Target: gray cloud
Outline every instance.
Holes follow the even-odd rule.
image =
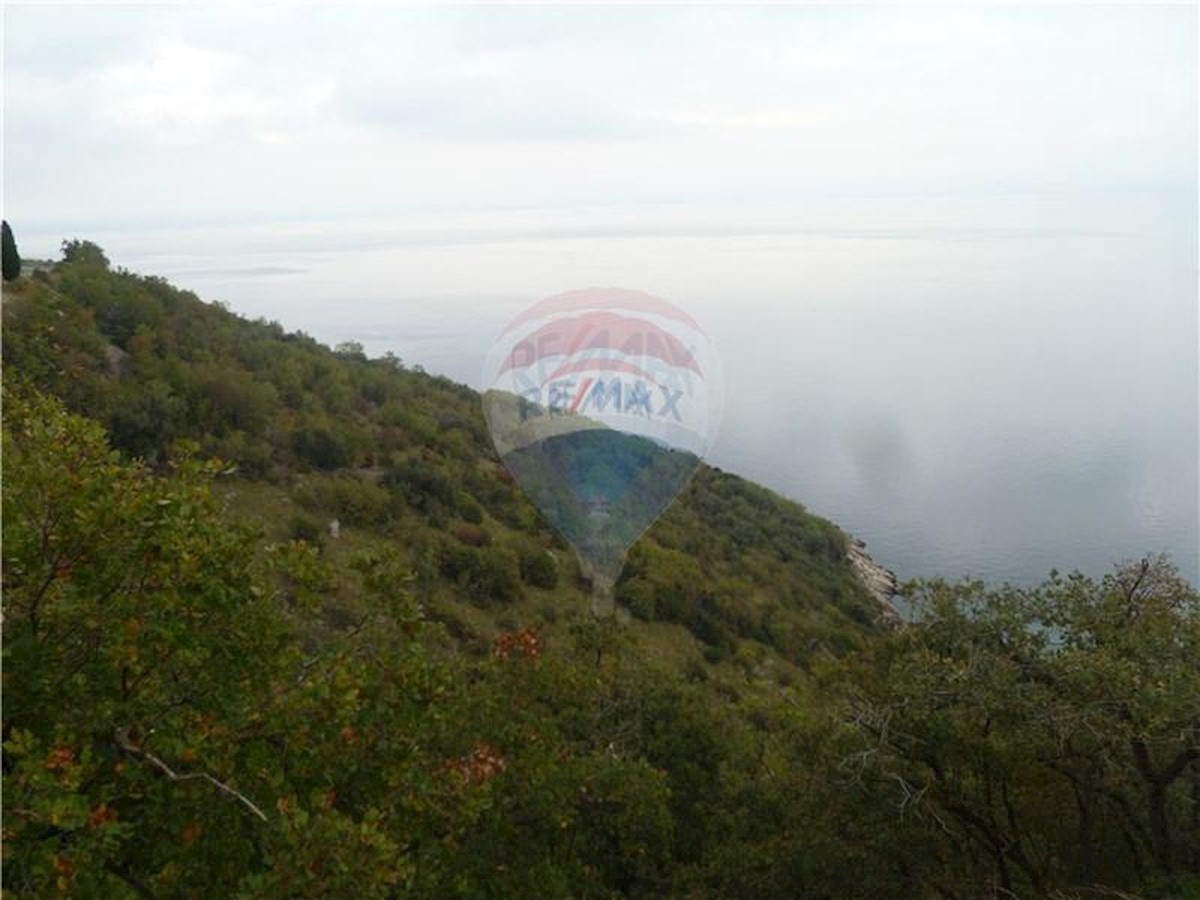
[[[6,10],[5,184],[9,217],[52,228],[94,220],[194,222],[259,218],[266,209],[282,219],[440,208],[499,208],[855,194],[1192,189],[1195,179],[1195,10],[1185,7],[928,7],[614,8],[142,7],[14,7]]]

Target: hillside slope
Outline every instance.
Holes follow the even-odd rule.
[[[76,241],[65,262],[10,291],[4,307],[4,361],[6,373],[62,398],[68,407],[100,422],[121,452],[161,466],[181,440],[229,465],[222,489],[238,519],[257,520],[271,540],[297,538],[326,546],[328,554],[374,541],[401,547],[434,612],[473,644],[483,647],[503,624],[568,615],[587,609],[587,589],[571,552],[516,487],[493,453],[475,392],[390,357],[369,361],[355,344],[331,349],[271,322],[249,321],[161,280],[110,268],[100,248]],[[632,550],[616,596],[635,618],[653,624],[663,654],[682,659],[701,655],[710,663],[772,659],[785,668],[806,666],[816,652],[843,653],[877,625],[883,611],[856,576],[845,534],[800,506],[726,472],[703,466],[668,512]],[[336,621],[348,616],[333,605],[326,613]],[[339,537],[329,537],[329,523],[337,519]]]

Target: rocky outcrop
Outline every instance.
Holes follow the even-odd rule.
[[[879,564],[867,553],[865,541],[847,535],[847,557],[855,573],[866,588],[879,603],[885,619],[898,622],[901,617],[892,598],[898,594],[898,583],[895,574]]]
[[[110,343],[104,349],[105,357],[109,370],[112,376],[118,378],[123,374],[124,364],[128,354],[115,344]]]

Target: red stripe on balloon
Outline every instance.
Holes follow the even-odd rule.
[[[557,356],[577,354],[589,350],[600,349],[613,350],[628,356],[656,358],[671,366],[684,367],[701,374],[696,360],[677,338],[653,323],[612,313],[592,312],[580,317],[560,319],[545,324],[516,344],[506,359],[500,371],[505,372],[514,367],[523,368],[543,359]]]
[[[575,412],[591,384],[594,379],[588,378],[583,381],[580,388],[572,402],[569,408],[569,412]]]

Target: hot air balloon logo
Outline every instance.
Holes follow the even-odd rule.
[[[602,616],[613,611],[613,589],[629,548],[677,496],[713,444],[721,414],[720,367],[710,340],[693,318],[674,304],[640,291],[610,288],[570,291],[532,305],[508,323],[488,355],[484,373],[484,411],[497,452],[522,488],[573,547],[593,587],[594,611]]]

